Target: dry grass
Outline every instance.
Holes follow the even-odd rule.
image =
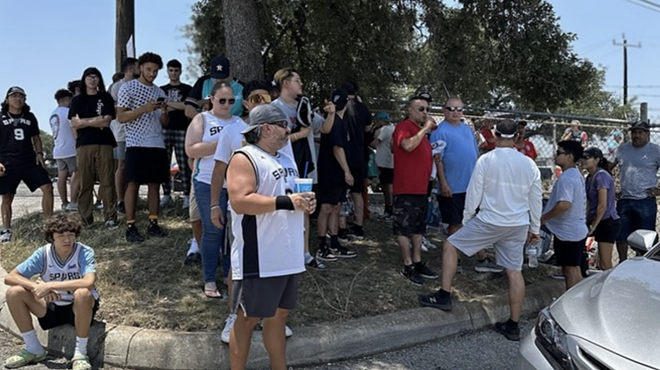
[[[203,296],[201,267],[184,267],[183,262],[191,233],[184,212],[169,209],[161,218],[161,225],[169,231],[168,238],[151,238],[139,245],[131,245],[125,242],[123,229],[108,231],[99,223],[83,231],[80,241],[94,248],[96,254],[98,278],[97,287],[101,293],[102,302],[98,318],[109,323],[157,329],[168,329],[186,331],[209,331],[222,329],[228,310],[226,300],[208,299]],[[421,287],[414,286],[399,274],[402,265],[398,248],[392,237],[390,223],[382,221],[370,221],[365,226],[367,240],[350,244],[359,253],[357,258],[330,263],[325,271],[310,270],[301,277],[298,308],[291,314],[290,323],[294,327],[381,314],[418,306],[417,295],[439,288],[439,281],[431,281]],[[1,246],[2,266],[9,271],[33,252],[44,241],[39,228],[41,217],[34,214],[14,222],[14,241]],[[464,274],[456,276],[453,293],[460,299],[474,298],[506,291],[507,283],[504,274],[478,274],[473,271],[474,260],[463,258]],[[546,278],[548,273],[545,267],[534,270],[525,270],[525,279],[529,284]],[[424,258],[432,269],[440,269],[441,251],[437,249],[424,254]],[[137,216],[139,230],[146,230],[146,213]],[[441,246],[441,238],[432,235],[428,238],[437,245]],[[316,235],[312,235],[312,250],[315,250]]]

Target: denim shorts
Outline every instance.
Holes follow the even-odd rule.
[[[638,229],[642,229],[656,231],[657,202],[655,197],[649,197],[642,199],[620,199],[617,203],[617,212],[620,217],[620,231],[618,235],[617,241],[626,241],[629,235]]]

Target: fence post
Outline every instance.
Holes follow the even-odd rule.
[[[640,106],[640,117],[643,122],[648,122],[648,103],[646,102],[642,102]]]

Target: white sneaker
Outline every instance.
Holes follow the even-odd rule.
[[[162,208],[164,208],[170,206],[173,202],[173,201],[170,195],[165,195],[161,198],[159,206]]]
[[[185,196],[184,194],[183,199],[183,203],[182,208],[184,208],[185,209],[190,207],[190,201],[189,196]]]
[[[222,330],[221,337],[221,341],[224,343],[229,344],[230,340],[230,336],[231,330],[235,322],[237,315],[235,314],[230,314],[226,320],[226,323],[224,329]]]
[[[71,202],[67,204],[65,208],[65,211],[78,211],[78,207],[77,203],[73,202]]]
[[[285,325],[285,337],[288,338],[292,336],[293,334],[292,330],[287,326],[289,325]]]
[[[109,230],[115,230],[119,228],[119,224],[115,221],[113,220],[109,220],[105,222],[105,227]]]
[[[0,242],[2,243],[6,243],[11,241],[12,237],[12,231],[9,229],[8,229],[0,232]]]
[[[421,249],[423,252],[427,252],[429,251],[428,247],[424,244],[421,245]]]
[[[425,245],[427,249],[437,249],[437,246],[429,241],[426,237],[422,236],[422,244],[424,247]]]

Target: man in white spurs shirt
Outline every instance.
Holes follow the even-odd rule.
[[[452,309],[451,288],[452,281],[457,269],[458,250],[470,256],[491,245],[495,246],[497,264],[504,267],[509,281],[509,295],[510,317],[508,321],[495,324],[495,329],[510,340],[520,340],[520,332],[518,323],[524,299],[525,283],[521,272],[524,258],[523,249],[526,241],[537,242],[539,238],[542,198],[541,178],[538,168],[532,160],[513,148],[517,126],[511,119],[498,123],[495,131],[497,139],[496,148],[478,159],[468,185],[462,228],[448,238],[444,245],[441,289],[433,294],[418,296],[421,305],[448,311]]]

